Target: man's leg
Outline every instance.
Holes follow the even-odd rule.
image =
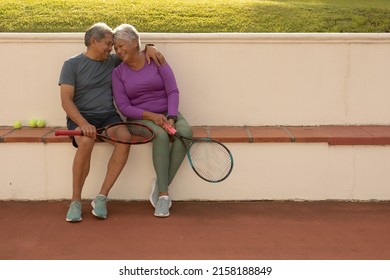
[[[127,161],[130,149],[130,145],[114,143],[114,149],[111,157],[108,164],[105,178],[98,196],[91,202],[93,209],[92,213],[97,217],[103,219],[107,218],[107,209],[106,205],[107,199],[108,194],[111,189],[119,176],[125,165]]]
[[[72,171],[73,173],[73,186],[72,201],[77,200],[81,201],[81,193],[86,179],[89,173],[91,156],[95,141],[91,138],[87,137],[77,137],[77,141],[78,147],[74,158]]]
[[[101,189],[99,193],[100,194],[107,196],[119,176],[125,165],[128,159],[130,149],[130,145],[116,143],[112,143],[114,144],[114,150],[108,164],[106,176],[102,185]]]
[[[81,197],[82,189],[89,172],[91,156],[94,144],[94,139],[87,137],[77,137],[76,142],[77,140],[78,147],[74,158],[72,170],[73,174],[72,198],[71,204],[66,217],[66,221],[71,222],[78,222],[82,220],[82,210]]]

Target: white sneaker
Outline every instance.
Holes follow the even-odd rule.
[[[150,201],[154,208],[156,208],[157,202],[158,202],[159,194],[157,186],[157,181],[155,177],[152,182],[152,190],[150,196]]]
[[[157,185],[157,180],[155,177],[152,182],[152,188],[151,193],[149,198],[151,203],[152,204],[155,209],[158,202],[159,197],[159,193]],[[172,206],[172,202],[170,199],[169,208]]]
[[[171,203],[169,196],[160,196],[157,203],[154,214],[157,217],[168,217],[170,214],[169,210],[169,206]]]

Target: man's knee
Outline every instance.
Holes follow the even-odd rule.
[[[114,145],[114,149],[118,151],[119,151],[124,154],[128,154],[130,150],[130,148],[131,146],[126,144],[116,143]]]
[[[93,147],[95,143],[95,140],[92,138],[85,136],[81,136],[79,137],[75,137],[75,140],[77,144],[79,149],[88,149],[92,150]]]

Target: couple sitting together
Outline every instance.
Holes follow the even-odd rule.
[[[174,127],[182,136],[192,137],[192,131],[190,126],[179,110],[179,92],[173,71],[161,53],[152,45],[146,45],[145,50],[141,50],[141,43],[138,31],[132,26],[128,24],[122,24],[113,30],[104,23],[97,23],[87,30],[84,37],[86,51],[64,61],[59,80],[62,107],[66,113],[67,127],[72,130],[79,129],[83,131],[83,136],[73,136],[73,145],[77,148],[72,166],[73,180],[71,203],[66,216],[66,222],[78,222],[82,220],[82,202],[81,193],[90,169],[91,156],[97,135],[96,130],[105,126],[123,121],[116,107],[127,120],[141,123],[151,127],[155,134],[153,141],[153,163],[157,178],[153,181],[150,199],[151,203],[155,207],[154,216],[159,217],[166,217],[170,215],[169,209],[172,203],[168,193],[168,189],[186,155],[186,150],[182,143],[177,138],[170,144],[170,137],[162,126],[167,125]],[[107,171],[98,195],[92,202],[92,213],[97,217],[103,219],[107,218],[107,196],[121,172],[127,161],[131,146],[123,144],[110,142],[114,147],[112,154],[107,166]],[[111,54],[113,46],[116,54]]]

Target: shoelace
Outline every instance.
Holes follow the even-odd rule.
[[[72,210],[73,209],[81,210],[81,208],[82,208],[80,203],[75,202],[71,203]]]
[[[165,207],[164,206],[168,207],[168,205],[169,199],[165,198],[160,198],[161,202],[161,208]]]

